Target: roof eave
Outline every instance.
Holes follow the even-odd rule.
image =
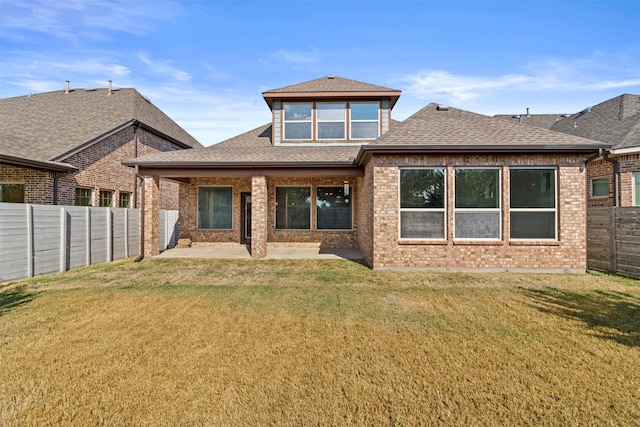
[[[33,169],[68,173],[78,171],[78,168],[70,164],[60,162],[48,161],[42,161],[1,154],[0,157],[0,164],[22,167]]]
[[[401,95],[401,91],[373,91],[369,92],[357,91],[332,91],[322,92],[318,91],[316,92],[263,92],[262,94],[270,109],[272,109],[274,100],[279,99],[325,99],[329,98],[336,99],[378,98],[390,98],[390,108],[393,108]]]

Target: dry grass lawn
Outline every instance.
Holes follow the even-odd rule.
[[[569,275],[480,274],[372,271],[351,261],[234,261],[152,260],[136,264],[128,260],[0,286],[0,425],[477,425],[637,425],[640,418],[640,282],[599,274]]]

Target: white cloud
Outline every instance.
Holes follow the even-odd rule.
[[[309,52],[299,51],[289,51],[281,49],[274,53],[276,57],[280,58],[289,63],[296,64],[310,64],[318,62],[319,53],[315,49],[311,49]]]
[[[148,71],[157,74],[163,75],[182,82],[188,81],[191,79],[191,75],[187,72],[180,70],[176,68],[171,65],[170,61],[166,60],[154,60],[150,59],[149,54],[140,53],[136,56],[148,66]]]

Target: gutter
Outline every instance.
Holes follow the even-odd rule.
[[[66,173],[78,171],[79,169],[73,165],[61,162],[51,161],[41,161],[18,157],[4,154],[0,154],[0,164],[4,164],[29,168],[34,169],[58,172],[66,172]]]

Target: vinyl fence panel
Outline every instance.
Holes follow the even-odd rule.
[[[28,205],[18,204],[0,203],[0,282],[4,281],[20,279],[29,276],[28,264],[28,255],[29,243],[27,240],[28,229],[27,220],[27,215]]]

